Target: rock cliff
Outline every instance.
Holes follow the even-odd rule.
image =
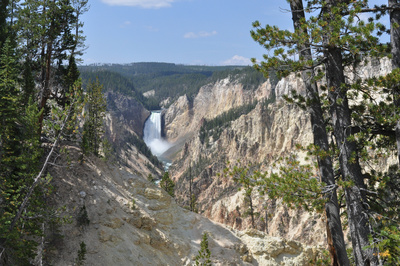
[[[144,108],[142,104],[135,99],[131,97],[125,96],[119,93],[110,91],[105,94],[107,105],[107,109],[112,116],[120,120],[125,126],[129,130],[135,132],[138,136],[143,137],[143,130],[144,124],[146,120],[150,114],[150,112]],[[111,138],[114,140],[118,139],[118,134],[121,132],[111,125],[110,130]]]
[[[211,84],[201,87],[195,98],[190,101],[186,96],[182,96],[169,107],[165,112],[165,134],[167,139],[171,142],[175,142],[183,138],[185,139],[197,132],[201,124],[204,119],[211,119],[222,113],[227,111],[235,107],[241,106],[266,97],[271,93],[272,87],[269,82],[264,83],[255,91],[243,89],[243,84],[232,78],[227,78]]]
[[[177,193],[178,202],[183,205],[188,205],[189,197],[189,187],[188,174],[185,170],[191,165],[195,176],[193,184],[198,206],[201,213],[212,220],[227,224],[235,228],[243,230],[250,227],[250,218],[244,218],[245,206],[243,192],[237,190],[237,186],[230,178],[218,176],[226,166],[227,161],[235,162],[240,159],[241,164],[254,163],[272,164],[278,156],[285,155],[295,150],[295,143],[312,143],[312,136],[308,114],[293,105],[287,105],[280,101],[266,108],[261,102],[252,112],[232,122],[228,128],[224,129],[218,139],[213,139],[207,144],[201,142],[198,136],[194,137],[186,143],[180,158],[176,162],[172,172],[177,184]],[[301,211],[291,211],[287,209],[278,201],[261,198],[255,195],[257,208],[261,215],[257,222],[257,228],[264,231],[273,236],[279,236],[304,241],[308,243],[319,244],[325,243],[324,226],[322,220],[311,214]]]
[[[112,152],[119,163],[123,164],[129,167],[138,174],[145,176],[151,174],[154,176],[160,176],[162,173],[162,165],[154,158],[142,139],[144,123],[150,114],[150,112],[143,107],[144,106],[135,99],[113,92],[106,92],[107,108],[107,112],[105,120],[106,136],[110,143]]]
[[[280,97],[294,89],[303,94],[302,82],[294,75],[280,81],[273,86],[268,80],[254,91],[247,91],[243,89],[243,85],[234,80],[227,79],[202,87],[190,106],[188,98],[182,97],[165,112],[166,135],[171,140],[179,139],[183,136],[192,136],[183,144],[181,152],[176,159],[171,171],[177,185],[176,192],[179,204],[187,206],[189,201],[189,182],[187,169],[191,166],[193,170],[193,191],[196,196],[200,213],[213,220],[243,230],[250,227],[250,219],[242,217],[245,210],[243,193],[237,191],[237,185],[228,178],[218,177],[218,173],[222,173],[228,160],[232,162],[239,160],[242,164],[253,163],[271,163],[279,156],[287,154],[293,151],[296,143],[312,143],[312,136],[308,114],[294,105],[288,105]],[[272,236],[282,236],[287,238],[300,240],[308,243],[321,244],[325,243],[325,237],[322,220],[314,219],[313,215],[305,212],[288,210],[278,201],[258,198],[257,208],[261,215],[257,222],[257,228],[266,232]],[[228,127],[224,129],[218,137],[213,137],[205,144],[199,137],[198,131],[204,120],[209,120],[235,107],[251,103],[255,100],[259,101],[256,107],[250,112],[231,122]],[[274,91],[278,99],[274,104],[265,105],[265,99],[271,97]]]
[[[228,78],[201,88],[198,94],[193,100],[193,105],[184,95],[165,112],[166,134],[169,140],[186,139],[181,144],[181,153],[176,153],[175,161],[171,172],[177,184],[177,196],[179,204],[189,206],[189,165],[192,169],[193,181],[193,189],[200,212],[211,219],[231,226],[240,229],[248,228],[250,224],[249,218],[243,218],[244,209],[243,193],[237,191],[237,187],[232,180],[218,176],[224,169],[228,160],[232,162],[239,160],[243,165],[249,162],[256,163],[269,167],[280,156],[294,152],[299,154],[301,160],[303,154],[295,150],[295,145],[300,143],[306,145],[313,142],[309,114],[296,106],[288,104],[282,100],[282,95],[289,94],[294,90],[299,94],[305,95],[303,81],[297,76],[293,74],[275,84],[266,82],[253,91],[243,90],[244,85],[232,78]],[[315,215],[300,211],[287,210],[279,201],[268,199],[260,199],[257,207],[263,219],[258,219],[257,227],[271,235],[277,235],[310,243],[319,244],[325,244],[325,231],[323,221]],[[205,120],[209,120],[232,108],[252,103],[255,99],[259,100],[257,106],[249,113],[241,116],[233,121],[217,136],[213,136],[205,143],[199,136],[199,129]],[[391,69],[390,61],[386,58],[379,60],[371,60],[364,62],[360,67],[347,69],[347,78],[349,82],[362,78],[362,79],[387,74]],[[275,92],[276,102],[267,106],[262,101],[271,96],[271,92]]]

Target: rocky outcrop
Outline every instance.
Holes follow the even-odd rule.
[[[135,99],[118,93],[110,91],[106,93],[107,109],[111,115],[121,121],[127,129],[135,132],[138,136],[143,137],[143,132],[144,124],[146,120],[150,114],[150,112],[144,108],[142,104]],[[111,128],[111,139],[117,139],[119,131],[117,128]]]
[[[68,223],[57,229],[46,248],[46,259],[53,265],[73,265],[76,261],[80,243],[85,242],[87,251],[84,265],[193,265],[199,250],[202,234],[207,233],[209,246],[213,265],[312,265],[319,254],[318,249],[300,243],[267,236],[263,233],[255,230],[238,231],[209,220],[202,216],[179,207],[167,193],[148,181],[121,168],[116,167],[96,158],[86,158],[84,165],[76,164],[73,158],[80,156],[73,147],[69,147],[72,168],[51,168],[51,172],[56,193],[52,200],[54,207],[65,206],[60,214],[71,218],[72,223]],[[83,206],[87,211],[88,225],[77,224],[77,219]]]
[[[105,121],[105,133],[111,145],[110,149],[114,150],[113,154],[118,157],[117,160],[120,163],[130,167],[135,172],[144,176],[151,174],[154,176],[161,176],[163,171],[162,166],[155,158],[151,158],[152,155],[149,149],[145,150],[146,146],[142,139],[144,123],[150,114],[150,112],[144,108],[142,104],[135,99],[113,92],[106,92],[107,106],[107,111]]]
[[[173,143],[183,139],[189,139],[194,133],[198,131],[201,124],[204,119],[211,119],[235,107],[241,106],[252,102],[256,100],[264,99],[265,97],[270,95],[273,88],[268,81],[263,84],[255,91],[243,89],[243,84],[232,78],[226,78],[215,83],[204,86],[200,88],[199,92],[191,102],[186,96],[182,96],[167,109],[164,116],[165,122],[165,134],[167,139]]]
[[[269,80],[253,91],[243,89],[243,85],[236,80],[228,78],[201,88],[192,105],[185,95],[180,98],[165,112],[166,135],[171,140],[180,140],[185,139],[181,146],[182,152],[175,157],[174,164],[170,171],[176,183],[176,193],[179,204],[187,206],[189,201],[189,192],[188,167],[192,166],[194,178],[193,190],[196,197],[199,210],[202,214],[211,219],[228,225],[243,231],[250,226],[250,218],[244,218],[243,214],[246,210],[243,193],[237,191],[237,186],[231,179],[218,177],[225,167],[228,160],[232,162],[239,160],[243,165],[250,162],[254,163],[271,164],[278,157],[292,152],[297,143],[312,143],[312,136],[308,114],[294,105],[288,105],[281,98],[283,94],[288,94],[293,90],[304,95],[302,82],[294,74],[272,86]],[[257,208],[263,219],[257,219],[257,228],[266,232],[272,236],[278,236],[305,241],[309,243],[324,244],[325,238],[322,221],[310,221],[310,214],[305,212],[289,211],[278,201],[258,198]],[[231,122],[215,140],[212,136],[205,144],[199,137],[198,132],[204,120],[209,120],[233,108],[251,103],[255,100],[259,102],[253,111]],[[267,105],[263,102],[271,96],[273,90],[278,99],[274,104]],[[310,228],[314,225],[314,235]]]
[[[294,105],[288,105],[281,102],[266,107],[260,102],[253,111],[232,122],[228,128],[224,129],[218,139],[211,139],[208,144],[201,142],[198,136],[193,138],[186,143],[179,160],[175,164],[171,171],[176,181],[177,186],[176,191],[178,202],[183,205],[188,205],[189,199],[189,187],[188,172],[183,170],[191,166],[195,175],[193,183],[193,191],[196,196],[200,213],[213,220],[233,227],[237,229],[244,230],[251,227],[250,218],[243,215],[246,211],[245,202],[243,192],[237,190],[237,185],[228,177],[221,176],[228,160],[232,162],[240,161],[243,166],[249,163],[259,163],[267,166],[272,164],[277,158],[295,151],[295,145],[301,143],[312,143],[312,137],[309,118],[307,113]],[[256,208],[260,215],[256,220],[256,228],[263,231],[272,236],[278,236],[321,245],[325,243],[325,234],[323,221],[312,214],[299,210],[289,210],[279,201],[254,195]]]

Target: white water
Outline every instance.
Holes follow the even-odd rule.
[[[144,138],[143,138],[145,142],[150,149],[153,154],[158,157],[168,150],[172,145],[165,140],[161,137],[161,132],[162,128],[161,123],[161,111],[153,111],[150,116],[145,123],[144,130]]]

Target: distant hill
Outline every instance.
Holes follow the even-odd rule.
[[[156,74],[161,76],[168,75],[179,74],[198,73],[202,73],[210,76],[213,72],[218,71],[230,69],[240,69],[245,67],[243,66],[212,66],[190,65],[185,65],[170,63],[148,62],[139,62],[141,63],[119,64],[95,64],[83,66],[79,67],[83,71],[92,71],[107,70],[115,72],[122,74],[126,76],[133,76],[147,74]]]
[[[82,66],[80,68],[81,73],[84,83],[91,79],[98,77],[100,82],[105,86],[107,90],[115,90],[119,92],[137,98],[148,109],[158,109],[160,102],[168,98],[172,101],[185,94],[191,99],[195,96],[200,88],[205,85],[230,76],[234,76],[240,80],[244,85],[246,89],[253,89],[266,80],[261,73],[258,72],[251,67],[241,66],[213,66],[183,65],[167,63],[142,62],[144,63],[118,64],[102,64]],[[154,90],[154,94],[150,94],[147,98],[143,96],[143,93]]]
[[[130,79],[124,76],[119,73],[108,70],[100,69],[99,70],[89,71],[81,70],[81,77],[83,82],[84,88],[88,82],[98,79],[100,83],[105,87],[105,91],[112,91],[120,93],[124,95],[132,97],[142,103],[145,108],[149,110],[153,109],[157,109],[159,105],[157,100],[153,99],[149,99],[145,98],[141,92],[138,92]]]

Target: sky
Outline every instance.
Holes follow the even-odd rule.
[[[83,29],[86,40],[87,49],[82,57],[84,64],[105,63],[162,62],[191,65],[251,65],[250,58],[261,59],[263,54],[267,52],[251,38],[250,33],[254,21],[258,20],[263,24],[277,25],[283,29],[292,29],[291,15],[286,0],[89,0],[90,9],[83,17],[84,25]],[[378,4],[388,3],[386,0],[369,1]]]

